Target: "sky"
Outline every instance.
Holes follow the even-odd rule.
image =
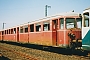
[[[90,8],[90,0],[0,0],[0,30],[2,30],[3,24],[4,23],[6,23],[4,27],[5,27],[4,29],[10,28],[15,26],[29,22],[34,21],[41,18],[45,17],[45,5],[51,6],[51,8],[48,8],[48,16],[49,16],[60,13],[64,12],[68,12],[74,10],[75,12],[82,13],[84,9],[88,8],[89,6]]]

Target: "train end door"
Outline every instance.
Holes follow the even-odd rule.
[[[52,42],[54,46],[57,46],[57,23],[58,19],[56,20],[52,20]]]

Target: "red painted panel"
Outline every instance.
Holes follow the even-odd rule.
[[[56,31],[52,31],[52,37],[53,45],[56,45],[57,43],[57,38]]]
[[[6,34],[8,35],[4,35],[3,40],[14,41],[16,41],[16,34]]]
[[[43,33],[40,32],[33,32],[29,34],[29,42],[32,43],[38,44],[42,44],[42,38],[41,34]]]
[[[0,34],[0,40],[3,40],[1,38],[2,36]]]
[[[2,31],[1,33],[1,40],[3,40]]]
[[[75,34],[76,38],[77,39],[81,39],[81,30],[73,30],[72,33]]]
[[[52,32],[47,31],[45,32],[33,32],[29,33],[29,42],[32,43],[43,45],[52,45]]]
[[[69,45],[70,43],[70,39],[68,35],[68,34],[70,31],[71,30],[66,30],[65,35],[65,45]]]
[[[52,32],[48,32],[50,31],[46,32],[43,32],[43,36],[42,41],[43,39],[43,44],[50,45],[52,45]]]
[[[57,32],[57,37],[58,45],[64,44],[64,31],[62,30],[60,31],[59,29]]]
[[[0,41],[1,39],[1,31],[0,33]]]
[[[68,45],[70,44],[70,36],[69,38],[68,33],[70,33],[70,32],[74,34],[75,34],[76,38],[75,36],[75,40],[80,39],[81,39],[81,30],[76,29],[71,31],[70,30],[66,30],[65,37],[65,42],[66,40],[65,44]]]
[[[28,33],[20,33],[19,36],[19,42],[29,43],[28,42]]]
[[[2,35],[0,31],[0,33],[0,40],[3,40],[1,39]]]

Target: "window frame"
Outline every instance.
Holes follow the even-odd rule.
[[[24,29],[23,26],[20,26],[20,33],[24,33]]]
[[[35,30],[34,25],[34,24],[30,24],[30,31],[28,32],[35,32],[34,28]]]
[[[83,22],[82,26],[85,27],[89,27],[90,25],[90,16],[89,12],[85,12],[84,14],[83,12],[83,17],[82,24]],[[85,19],[88,19],[88,26],[86,26]]]
[[[36,31],[35,29],[36,32],[41,32],[42,30],[41,23],[39,22],[40,23],[35,23],[35,27]]]
[[[76,25],[77,23],[77,28],[79,28],[81,29],[82,27],[82,18],[76,18],[76,23],[77,21]],[[78,26],[78,22],[77,19],[81,19],[80,24],[81,22],[81,26],[80,27]]]
[[[66,29],[77,28],[77,23],[75,18],[67,18],[69,17],[65,18],[65,25],[66,27],[65,26]],[[74,22],[74,26],[72,27],[67,28],[67,19],[74,19],[73,24]]]
[[[64,24],[65,26],[64,19],[66,18],[59,18],[59,29],[61,29],[61,19],[63,19],[63,26],[62,31],[64,28]]]
[[[25,25],[24,28],[24,33],[28,33],[28,25]]]
[[[48,21],[43,21],[43,31],[50,31],[50,20]],[[46,24],[48,28],[48,29],[45,30],[44,27],[45,29],[44,24]]]

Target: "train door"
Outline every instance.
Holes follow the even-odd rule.
[[[52,20],[52,41],[54,46],[57,46],[57,21],[59,20]]]
[[[82,25],[82,47],[87,50],[90,50],[90,7],[89,9],[85,9],[83,12],[83,16]]]
[[[17,38],[17,42],[19,42],[19,27],[17,27],[17,36],[16,34]]]

